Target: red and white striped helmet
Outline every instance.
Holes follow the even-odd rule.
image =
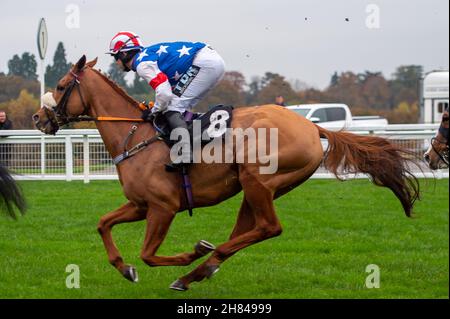
[[[140,49],[144,47],[143,46],[139,36],[132,32],[125,31],[121,31],[114,36],[111,41],[109,50],[108,54],[114,55],[120,52],[124,52],[136,49]]]

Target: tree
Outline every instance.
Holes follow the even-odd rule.
[[[234,71],[226,72],[223,78],[217,86],[196,106],[195,110],[198,111],[203,112],[207,111],[210,107],[220,104],[227,104],[232,105],[237,107],[245,105],[245,92],[244,88],[245,84],[245,78],[240,72]]]
[[[395,106],[400,104],[402,102],[406,102],[412,104],[418,102],[419,82],[422,76],[423,71],[423,67],[419,65],[407,65],[405,66],[401,66],[397,68],[393,75],[393,79],[390,82],[391,91],[396,93],[392,97],[391,105]]]
[[[384,78],[380,72],[369,72],[365,71],[367,72],[363,75],[363,80],[361,90],[362,97],[364,98],[364,107],[374,109],[378,110],[385,109],[391,109],[390,101],[391,103],[391,92],[388,81]]]
[[[38,110],[40,106],[39,99],[36,98],[26,90],[22,90],[19,95],[17,99],[11,100],[0,104],[1,109],[4,109],[13,123],[15,129],[30,129],[35,128],[32,119],[32,115]]]
[[[9,71],[8,75],[11,75],[22,76],[22,66],[21,59],[16,53],[12,58],[12,59],[8,61],[8,67]]]
[[[407,65],[405,66],[399,66],[396,70],[393,75],[393,82],[407,88],[412,89],[417,89],[419,80],[422,76],[423,71],[423,67],[419,65]]]
[[[380,72],[372,72],[367,70],[363,73],[361,73],[357,74],[358,79],[361,84],[363,84],[368,80],[375,77],[382,77],[382,73]]]
[[[308,84],[305,82],[299,79],[291,79],[288,81],[291,87],[294,91],[298,93],[298,92],[306,90],[310,88]]]
[[[265,88],[264,87],[266,86],[274,79],[281,77],[279,74],[270,72],[266,72],[264,76],[261,79],[261,87]]]
[[[47,66],[45,75],[46,85],[53,88],[57,86],[58,81],[69,71],[71,67],[71,63],[68,63],[66,59],[66,55],[63,43],[59,42],[56,49],[53,60],[53,65],[49,65]]]
[[[337,85],[338,83],[339,77],[337,72],[334,72],[331,78],[329,87],[333,87]]]
[[[126,89],[128,88],[125,78],[125,73],[121,70],[119,68],[115,62],[112,62],[109,67],[107,74],[110,79],[123,88]]]
[[[301,103],[308,104],[320,103],[324,103],[328,102],[325,95],[322,91],[312,88],[310,88],[305,90],[298,92],[299,104]]]
[[[144,101],[149,102],[150,100],[154,100],[154,92],[146,81],[140,77],[139,77],[137,73],[136,72],[134,78],[131,88],[130,86],[127,90],[132,97],[139,101]]]
[[[270,104],[275,103],[275,98],[280,95],[283,96],[286,103],[286,105],[292,104],[296,104],[299,100],[298,96],[291,87],[290,83],[286,81],[284,77],[278,74],[274,73],[267,72],[263,78],[261,82],[262,89],[261,89],[256,98],[256,102],[259,104]]]
[[[419,117],[419,109],[417,103],[410,104],[404,101],[399,103],[395,109],[387,115],[389,123],[410,124],[414,123],[418,123]]]
[[[244,93],[245,88],[246,84],[245,78],[243,74],[237,71],[229,71],[224,74],[223,81],[226,81],[232,86],[240,93]]]
[[[338,79],[335,85],[327,88],[325,92],[328,99],[336,103],[344,103],[351,107],[364,107],[365,105],[364,99],[362,96],[361,91],[362,85],[360,81],[360,77],[352,72],[348,71],[340,74]]]
[[[5,76],[4,74],[0,74],[0,103],[14,99],[17,99],[22,89],[24,89],[36,96],[40,95],[40,83],[36,80],[28,80],[20,76],[13,75],[9,76]]]
[[[256,98],[259,93],[261,89],[261,78],[257,76],[251,77],[251,81],[248,85],[248,90],[246,93],[246,104],[249,105],[256,104]]]
[[[36,80],[38,77],[36,73],[37,67],[37,63],[34,55],[28,52],[24,52],[21,57],[14,55],[12,59],[8,61],[8,67],[9,71],[8,75],[14,75],[23,77],[25,79],[32,80]]]

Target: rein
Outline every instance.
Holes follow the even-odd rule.
[[[431,140],[431,146],[434,152],[438,155],[441,160],[445,165],[449,166],[449,156],[448,151],[449,153],[448,141],[446,142],[441,141],[435,137],[434,136]],[[440,144],[444,144],[447,146],[446,150],[439,152],[436,148],[434,144],[434,141],[436,141]]]
[[[74,122],[93,121],[116,121],[135,122],[144,122],[144,120],[139,118],[133,118],[113,117],[101,116],[97,117],[79,116],[78,117],[74,117],[66,119],[70,122]]]

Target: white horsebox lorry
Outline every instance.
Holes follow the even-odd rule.
[[[287,108],[303,116],[313,122],[326,129],[333,130],[349,129],[355,127],[383,127],[388,125],[388,121],[386,119],[379,116],[352,116],[350,109],[346,104],[334,103],[325,103],[323,104],[307,104],[287,106]]]
[[[431,124],[440,123],[442,118],[443,111],[449,107],[449,71],[433,71],[426,74],[421,81],[420,97],[420,123]]]

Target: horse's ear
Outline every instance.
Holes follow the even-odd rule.
[[[87,56],[83,55],[76,64],[75,69],[76,67],[76,71],[80,71],[85,67],[86,61],[86,57]]]
[[[95,58],[95,59],[86,63],[86,66],[92,68],[95,66],[98,60],[98,57]]]

